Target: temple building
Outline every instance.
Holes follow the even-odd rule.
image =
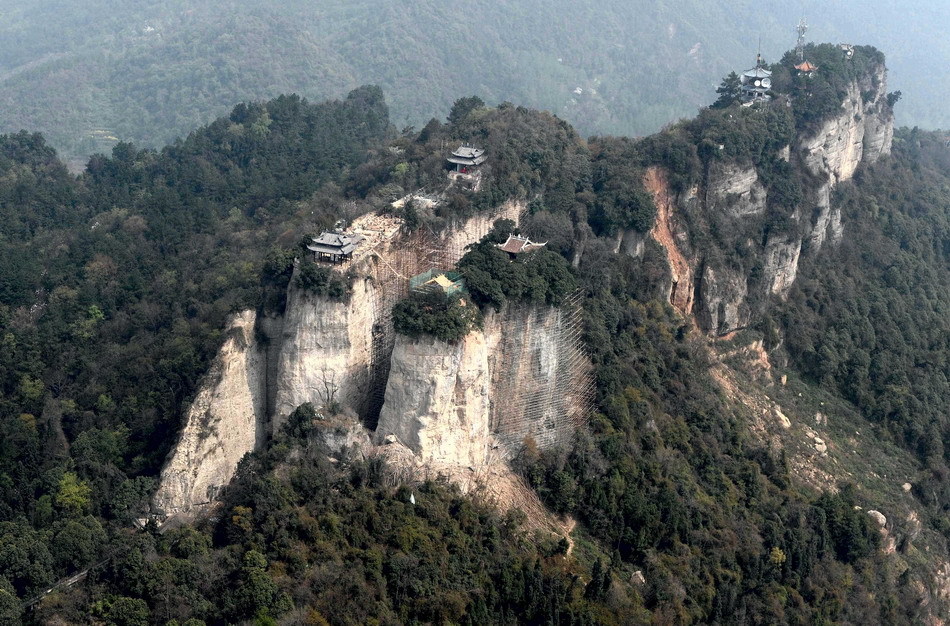
[[[527,238],[513,235],[509,235],[507,241],[503,244],[497,244],[500,249],[508,254],[511,259],[515,259],[520,254],[530,252],[544,247],[547,242],[541,243],[536,243]]]
[[[455,166],[455,171],[462,174],[469,174],[474,173],[478,167],[486,161],[485,150],[471,146],[467,146],[463,144],[448,157],[447,161]]]
[[[346,234],[339,232],[325,231],[317,237],[312,239],[312,243],[307,245],[308,250],[314,253],[315,260],[333,263],[342,263],[352,258],[353,253],[365,238],[361,235],[355,234]]]
[[[819,68],[806,60],[802,62],[794,66],[794,67],[800,74],[805,75],[810,75]]]
[[[768,93],[772,85],[771,78],[772,72],[766,68],[760,57],[757,60],[756,67],[746,71],[740,77],[742,88],[743,100],[747,105],[760,101],[767,101],[772,98]]]

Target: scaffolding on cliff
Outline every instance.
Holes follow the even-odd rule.
[[[392,310],[396,303],[409,294],[411,278],[434,268],[452,270],[465,253],[468,245],[478,241],[489,232],[495,220],[505,216],[500,210],[484,216],[467,239],[458,237],[452,230],[437,232],[430,227],[424,226],[412,232],[393,232],[391,218],[371,220],[364,216],[353,223],[362,234],[379,232],[380,236],[360,252],[368,262],[373,264],[372,272],[375,283],[373,303],[374,326],[372,332],[369,393],[358,413],[368,428],[375,428],[383,402],[391,365],[391,357],[395,344],[395,332],[392,319]]]
[[[496,368],[495,392],[491,402],[490,426],[492,431],[511,453],[517,451],[526,439],[532,439],[540,448],[549,448],[567,444],[572,436],[589,418],[594,396],[594,382],[591,363],[583,345],[582,291],[573,294],[558,308],[552,322],[543,323],[544,312],[528,309],[510,310],[505,317],[505,339],[500,349]]]
[[[369,428],[375,428],[383,402],[391,364],[391,357],[395,344],[395,332],[392,319],[392,308],[409,294],[411,278],[434,268],[450,270],[460,260],[465,251],[464,247],[445,238],[429,228],[423,228],[411,233],[403,233],[389,240],[388,245],[376,248],[369,259],[376,265],[374,273],[376,279],[374,303],[374,321],[371,354],[371,383],[365,406],[360,412],[364,422]]]

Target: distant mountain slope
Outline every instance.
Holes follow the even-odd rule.
[[[646,134],[711,102],[720,77],[753,61],[759,36],[769,61],[795,42],[793,28],[803,7],[777,2],[651,2],[622,0],[582,3],[561,0],[459,5],[428,0],[372,3],[365,0],[267,3],[256,0],[202,3],[191,0],[126,3],[104,0],[20,3],[0,0],[0,131],[41,130],[67,157],[78,158],[122,140],[158,147],[227,111],[235,102],[293,92],[313,98],[338,97],[360,84],[379,83],[390,99],[395,123],[421,126],[433,114],[445,114],[456,97],[474,92],[489,102],[508,100],[550,110],[572,122],[583,134]],[[950,113],[933,105],[950,97],[950,78],[932,69],[950,56],[950,48],[938,30],[949,10],[934,0],[915,6],[913,13],[892,8],[870,8],[871,0],[860,0],[845,8],[806,3],[815,39],[853,40],[891,50],[892,86],[905,92],[902,123],[947,127]]]

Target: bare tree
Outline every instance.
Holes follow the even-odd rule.
[[[320,380],[323,388],[322,391],[318,391],[322,406],[326,411],[332,414],[338,413],[340,409],[339,404],[336,399],[336,395],[339,390],[339,386],[336,382],[336,372],[325,367],[321,371],[321,376]]]

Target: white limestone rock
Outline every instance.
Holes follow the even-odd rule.
[[[734,217],[742,217],[760,214],[766,210],[767,193],[760,181],[755,167],[751,164],[741,165],[726,161],[713,161],[709,167],[706,202],[709,212],[722,211]]]
[[[747,303],[748,287],[746,276],[737,270],[722,267],[716,268],[708,264],[704,269],[700,286],[699,300],[700,304],[697,311],[697,316],[702,327],[718,335],[723,335],[748,325],[752,314]]]
[[[645,249],[647,234],[638,231],[634,229],[619,230],[615,238],[614,253],[621,253],[636,258],[641,257]]]
[[[891,151],[893,136],[893,114],[886,102],[886,79],[884,66],[880,66],[862,80],[850,84],[839,115],[824,122],[816,132],[800,139],[796,147],[808,172],[823,181],[811,198],[815,211],[811,232],[808,238],[810,247],[817,251],[827,240],[837,244],[843,235],[840,210],[831,206],[830,191],[837,184],[851,179],[861,162],[872,163]]]
[[[273,427],[275,432],[295,408],[308,402],[317,407],[324,406],[332,400],[359,413],[362,401],[367,397],[371,380],[372,345],[376,291],[372,280],[364,278],[355,280],[349,301],[340,301],[312,294],[295,287],[293,278],[288,293],[282,332],[282,339],[276,367],[276,394]]]
[[[779,239],[767,243],[765,250],[765,260],[763,269],[765,280],[769,293],[785,298],[796,279],[801,250],[801,241],[796,239],[791,240]]]
[[[386,394],[375,437],[378,442],[386,441],[392,436],[426,461],[448,461],[461,465],[480,465],[485,462],[490,444],[489,425],[489,400],[490,386],[489,357],[484,334],[476,329],[455,345],[429,337],[414,339],[398,335],[393,355]]]
[[[885,516],[877,510],[870,510],[866,513],[879,525],[881,529],[885,529],[887,521]]]
[[[187,411],[185,427],[170,459],[161,474],[159,487],[153,501],[153,509],[166,515],[191,514],[212,503],[221,489],[229,483],[240,460],[263,442],[266,413],[266,354],[256,344],[254,330],[256,314],[250,310],[236,315],[229,325],[228,336]]]

